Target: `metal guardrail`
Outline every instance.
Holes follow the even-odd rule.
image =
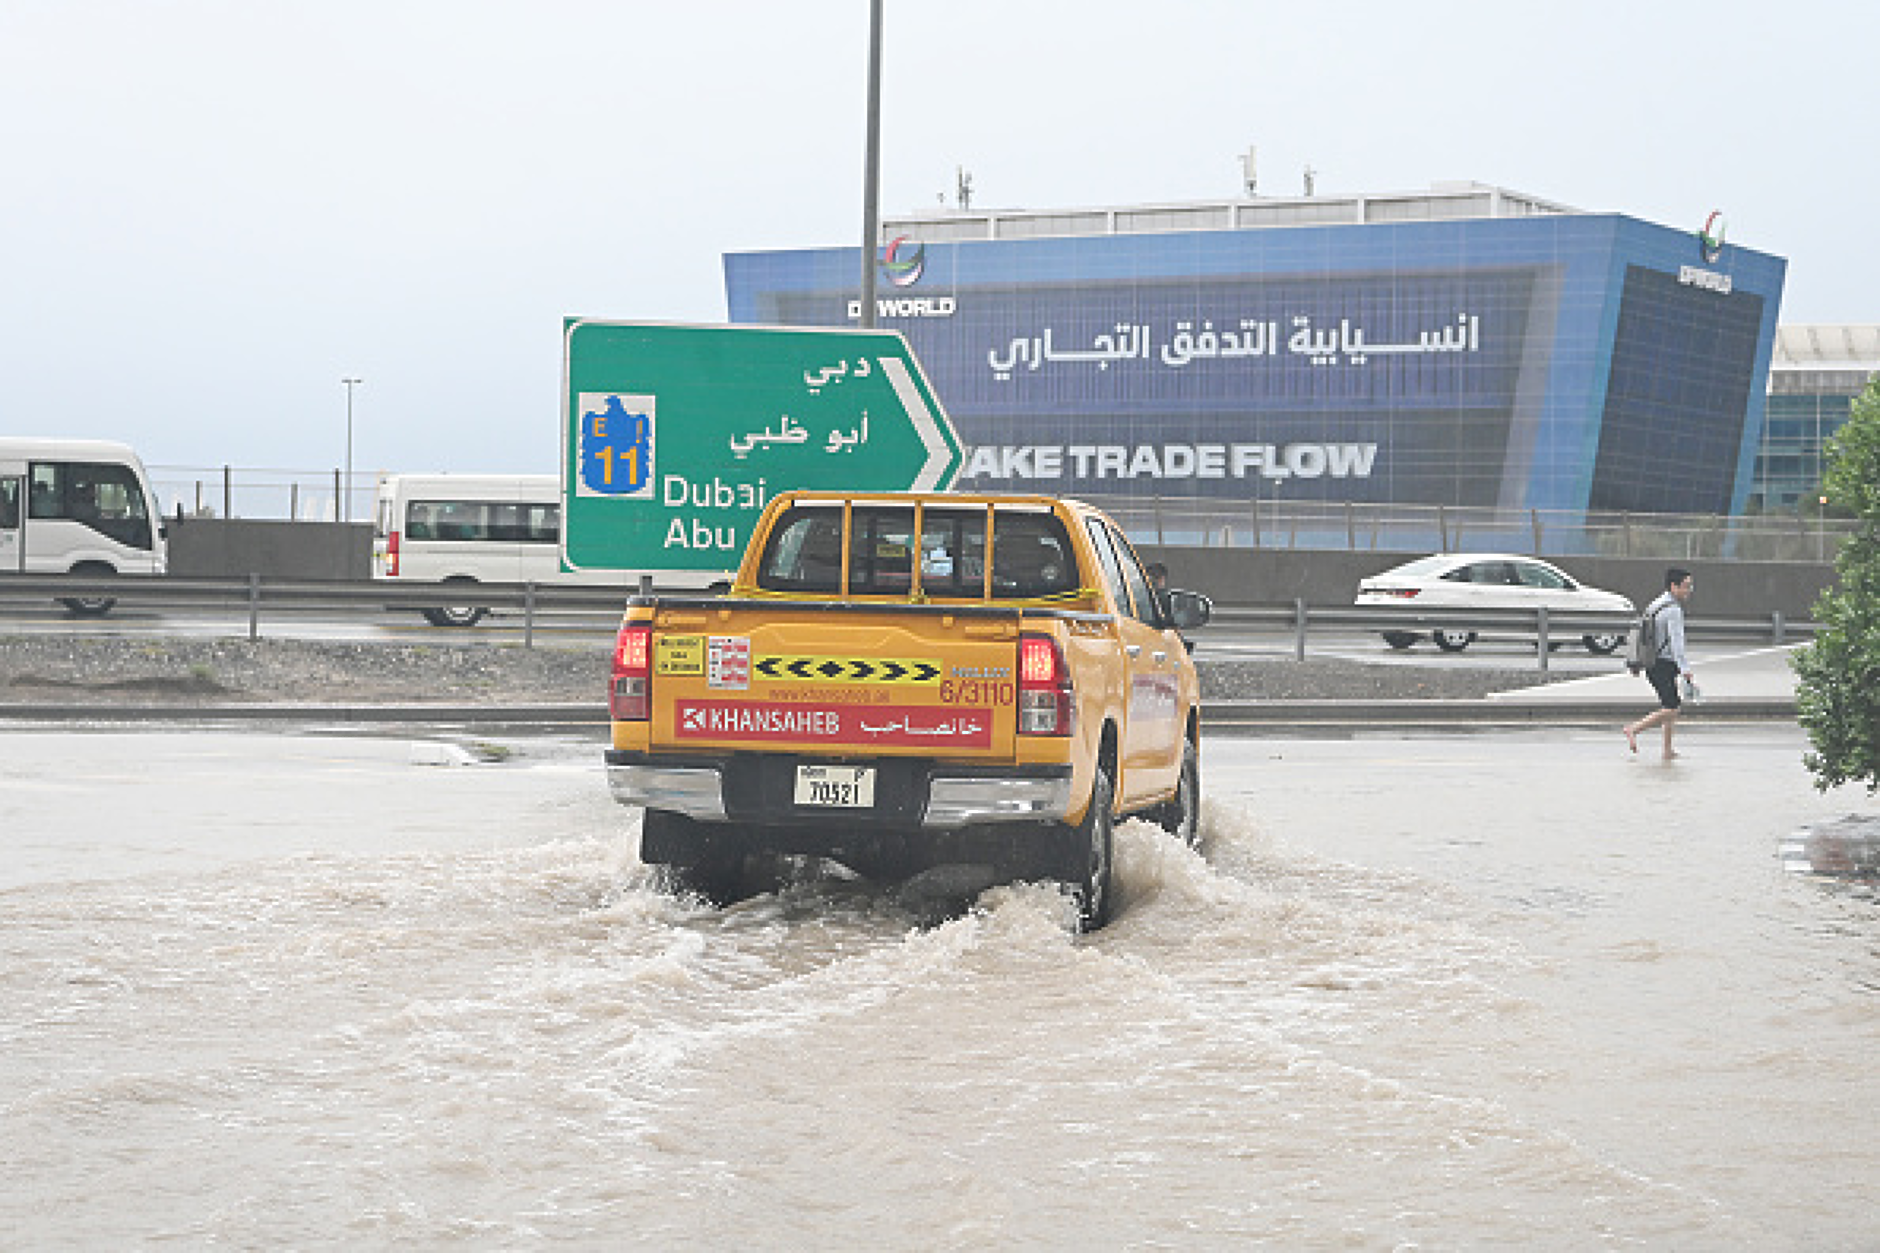
[[[535,631],[559,617],[577,614],[618,616],[639,588],[545,586],[532,583],[479,582],[473,586],[367,580],[285,580],[254,575],[238,578],[144,577],[128,575],[94,577],[0,574],[0,621],[22,604],[50,601],[105,599],[146,608],[179,609],[246,617],[249,640],[259,640],[263,618],[313,612],[369,613],[387,611],[413,611],[466,604],[521,613],[526,646],[532,646]]]
[[[0,624],[24,606],[68,599],[111,598],[126,605],[223,613],[245,621],[249,640],[259,640],[264,620],[310,612],[373,613],[469,604],[521,614],[524,646],[533,646],[535,633],[575,615],[621,614],[628,599],[643,589],[484,582],[473,585],[350,580],[320,581],[272,579],[253,574],[244,578],[106,577],[0,574]],[[1305,660],[1311,632],[1329,630],[1425,633],[1441,628],[1534,637],[1539,670],[1546,672],[1551,648],[1591,635],[1625,635],[1634,617],[1622,612],[1406,608],[1309,604],[1300,598],[1291,602],[1215,606],[1213,621],[1291,637],[1295,658]],[[1718,619],[1700,616],[1687,621],[1688,639],[1781,645],[1817,634],[1817,623],[1790,621],[1776,611],[1763,618]],[[452,632],[454,638],[475,638],[472,629]]]
[[[1216,607],[1211,621],[1269,628],[1274,634],[1292,634],[1295,659],[1304,661],[1312,628],[1424,634],[1439,628],[1535,637],[1538,670],[1546,673],[1551,650],[1587,636],[1626,635],[1637,615],[1610,611],[1552,611],[1544,607],[1532,610],[1448,609],[1407,609],[1347,605],[1315,607],[1300,599],[1288,604]],[[1687,620],[1687,638],[1694,641],[1718,640],[1779,646],[1815,635],[1819,629],[1815,622],[1790,622],[1778,611],[1765,618],[1739,619],[1694,618]]]

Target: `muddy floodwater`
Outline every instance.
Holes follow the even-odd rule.
[[[1120,916],[1105,932],[1076,938],[1064,898],[1044,887],[1001,888],[935,926],[874,887],[822,877],[720,913],[659,894],[636,859],[638,816],[608,799],[595,741],[148,729],[0,732],[0,1245],[29,1249],[202,1248],[1302,1249],[1492,1248],[1865,1249],[1880,1246],[1880,899],[1857,854],[1809,863],[1810,823],[1857,842],[1880,809],[1863,791],[1815,792],[1793,727],[1705,727],[1693,718],[1675,764],[1630,757],[1615,729],[1208,740],[1204,858],[1137,822],[1119,827]]]

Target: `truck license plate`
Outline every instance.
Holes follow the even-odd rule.
[[[794,799],[798,806],[846,808],[872,808],[874,803],[875,768],[840,765],[819,765],[799,764],[796,769]]]

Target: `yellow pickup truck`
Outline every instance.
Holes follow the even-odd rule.
[[[1112,827],[1119,816],[1144,816],[1194,844],[1200,807],[1198,678],[1182,633],[1206,623],[1211,603],[1197,593],[1156,591],[1119,526],[1086,504],[1039,496],[790,492],[773,499],[757,523],[730,592],[720,597],[643,595],[630,601],[617,639],[610,690],[612,745],[605,756],[611,793],[623,804],[644,807],[641,860],[665,867],[674,886],[722,903],[772,884],[786,857],[830,858],[866,877],[900,881],[945,867],[959,881],[1061,880],[1072,888],[1084,928],[1103,926],[1112,905]]]

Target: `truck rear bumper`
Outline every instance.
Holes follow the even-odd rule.
[[[608,750],[607,779],[614,798],[623,804],[670,811],[703,821],[726,821],[727,814],[723,804],[722,776],[718,769],[711,767],[684,767],[650,764],[643,761],[614,761],[619,750]]]
[[[954,775],[936,774],[930,778],[928,802],[922,825],[929,827],[950,828],[985,822],[1059,820],[1070,810],[1070,767],[1050,767],[1051,774],[1031,773]]]
[[[658,759],[611,748],[606,753],[607,779],[614,798],[622,804],[669,811],[702,821],[754,821],[788,823],[855,823],[949,829],[985,823],[1061,821],[1072,806],[1070,765],[992,766],[971,769],[905,761],[894,761],[894,786],[884,786],[875,810],[835,810],[796,806],[783,789],[786,775],[794,769],[795,759]]]

